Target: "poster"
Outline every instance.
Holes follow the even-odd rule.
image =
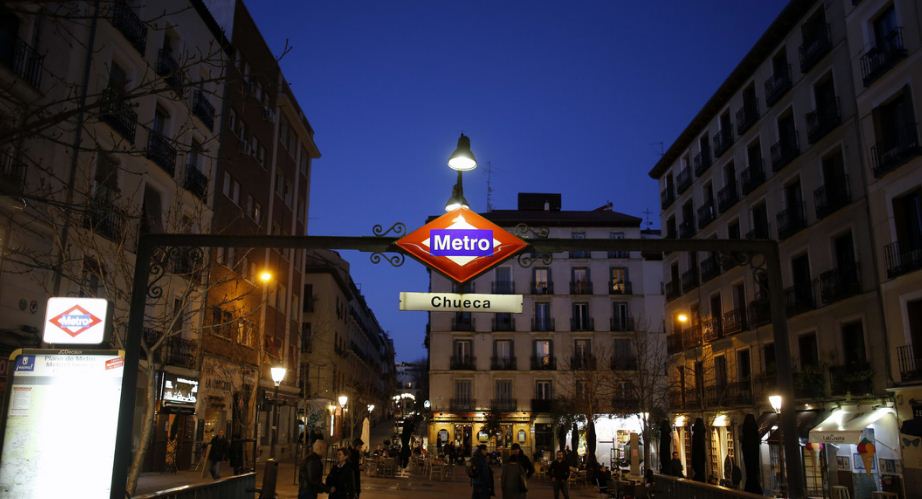
[[[58,497],[78,497],[84,499],[109,498],[124,359],[120,352],[112,350],[83,351],[75,350],[24,350],[17,358],[13,370],[0,468],[0,498],[34,499]]]

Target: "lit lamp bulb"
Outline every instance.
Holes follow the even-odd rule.
[[[264,270],[259,273],[258,278],[262,283],[266,284],[270,282],[273,278],[273,274],[269,271],[268,270]]]
[[[469,171],[475,169],[477,166],[476,160],[472,151],[469,137],[462,133],[458,140],[456,149],[452,154],[448,162],[448,166],[455,171]]]
[[[679,313],[676,317],[677,321],[680,323],[684,324],[688,322],[689,320],[689,316],[685,313]]]

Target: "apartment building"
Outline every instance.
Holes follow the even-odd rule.
[[[915,377],[912,334],[918,295],[919,186],[922,170],[913,167],[918,148],[912,99],[912,60],[919,48],[919,20],[913,1],[791,1],[649,173],[660,182],[662,216],[668,238],[776,239],[779,243],[797,400],[781,402],[795,408],[808,494],[830,493],[830,486],[845,486],[853,497],[868,497],[872,490],[900,491],[918,481],[920,459],[909,459],[900,443],[900,425],[913,420],[910,397],[899,395]],[[740,426],[745,415],[754,414],[760,426],[762,486],[769,491],[782,492],[782,449],[776,414],[768,399],[776,387],[775,353],[764,270],[757,259],[742,266],[727,262],[720,255],[675,252],[664,258],[669,371],[673,378],[674,448],[690,463],[690,426],[699,417],[707,424],[707,476],[725,478],[730,463],[740,464]],[[864,440],[875,443],[874,469],[867,473],[855,445]]]
[[[308,251],[305,267],[303,295],[304,299],[300,347],[301,359],[300,368],[309,419],[326,435],[336,440],[361,436],[363,418],[378,419],[390,410],[391,397],[396,391],[397,374],[393,342],[389,335],[381,326],[350,275],[349,265],[337,252],[328,250]],[[345,407],[341,406],[339,399],[344,394],[347,398]]]
[[[429,351],[429,392],[432,416],[428,438],[433,451],[454,440],[468,455],[472,447],[484,442],[492,448],[506,448],[516,442],[528,451],[556,449],[557,416],[563,411],[611,415],[597,420],[597,458],[608,464],[613,444],[632,432],[639,433],[638,402],[630,377],[637,374],[637,342],[662,336],[662,273],[660,261],[645,261],[640,252],[583,252],[554,253],[549,263],[539,256],[527,267],[512,259],[460,286],[437,273],[430,273],[430,292],[524,294],[523,314],[430,312],[427,339]],[[511,233],[522,223],[534,230],[523,237],[590,239],[659,237],[658,232],[641,229],[641,219],[611,210],[610,204],[593,211],[562,210],[561,194],[519,194],[517,210],[493,210],[482,215]]]

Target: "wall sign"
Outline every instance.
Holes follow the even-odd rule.
[[[400,292],[400,310],[431,311],[514,313],[522,313],[523,305],[523,295],[467,294]]]
[[[106,333],[108,329],[109,305],[108,300],[95,298],[51,297],[47,303],[43,334],[43,342],[53,344],[67,344],[98,345],[106,339]]]

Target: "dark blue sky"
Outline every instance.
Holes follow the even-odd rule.
[[[493,206],[498,209],[514,209],[517,192],[562,192],[564,209],[593,209],[611,200],[616,210],[639,216],[648,209],[658,227],[658,188],[646,174],[661,152],[677,136],[784,6],[782,0],[629,2],[594,0],[545,1],[529,0],[366,0],[246,1],[271,48],[279,54],[287,37],[293,49],[282,61],[283,70],[312,126],[323,157],[313,163],[309,231],[313,235],[371,235],[372,225],[403,221],[412,231],[429,215],[441,213],[455,179],[445,163],[461,131],[469,135],[480,167],[465,176],[465,193],[474,211],[487,210],[487,162],[492,163]],[[425,291],[429,280],[424,267],[409,258],[402,268],[369,264],[368,255],[344,252],[353,265],[353,275],[385,329],[393,336],[399,361],[422,357],[426,314],[397,311],[399,291]]]

